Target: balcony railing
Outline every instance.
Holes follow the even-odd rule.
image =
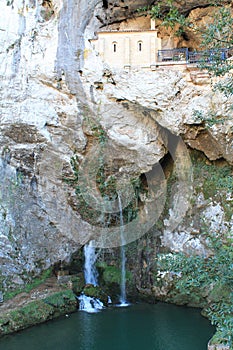
[[[159,50],[158,53],[158,62],[173,62],[186,61],[187,63],[188,55],[188,48],[182,48],[178,49],[169,49]]]
[[[195,51],[189,52],[189,60],[188,58],[189,63],[212,63],[216,62],[223,61],[232,56],[233,52],[233,50],[228,48],[226,49],[221,49],[223,48],[219,49],[210,50],[202,51]]]
[[[233,48],[223,48],[211,50],[201,51],[191,51],[190,52],[188,48],[182,48],[178,49],[169,49],[159,50],[158,53],[158,62],[172,62],[170,63],[179,62],[184,62],[192,64],[193,63],[212,63],[216,62],[223,61],[232,56],[233,56]]]

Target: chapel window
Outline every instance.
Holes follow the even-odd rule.
[[[139,41],[138,44],[138,51],[142,51],[142,41]]]

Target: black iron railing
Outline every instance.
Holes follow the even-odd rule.
[[[223,48],[211,50],[199,51],[191,51],[190,52],[188,48],[182,48],[178,49],[169,49],[159,50],[158,53],[158,62],[184,62],[184,61],[191,64],[194,63],[212,63],[218,61],[223,61],[227,59],[232,56],[233,56],[233,48]]]
[[[203,51],[189,51],[189,60],[188,58],[189,63],[212,63],[216,62],[223,61],[232,56],[233,52],[233,50],[228,48],[226,49],[222,48],[220,49],[209,50]]]
[[[169,49],[159,50],[158,53],[158,61],[161,62],[172,62],[187,61],[188,57],[188,48],[180,48],[176,49]]]

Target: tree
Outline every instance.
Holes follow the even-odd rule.
[[[200,25],[196,25],[188,16],[188,14],[183,14],[178,6],[174,2],[173,0],[168,0],[164,1],[160,1],[151,7],[145,7],[139,10],[148,13],[151,17],[157,21],[158,26],[162,26],[173,29],[174,35],[181,36],[191,31],[201,37],[201,49],[211,52],[211,62],[206,61],[203,55],[203,60],[200,64],[201,69],[206,69],[214,76],[226,76],[225,80],[217,84],[215,87],[228,96],[233,94],[233,85],[232,78],[233,60],[229,59],[228,55],[233,56],[233,33],[232,29],[233,25],[233,15],[230,6],[223,6],[222,1],[215,2],[211,5],[212,13],[209,23]]]

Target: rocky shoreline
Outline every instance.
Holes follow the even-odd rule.
[[[78,301],[75,292],[74,293],[72,282],[64,283],[59,283],[56,277],[51,277],[38,287],[33,289],[30,293],[23,292],[8,300],[0,304],[0,337],[11,334],[53,319],[76,312],[78,308]],[[220,344],[212,344],[212,338],[208,344],[208,350],[230,350],[230,347]]]
[[[9,334],[13,333],[38,324],[51,320],[60,316],[72,313],[77,310],[78,304],[76,296],[68,286],[64,285],[60,285],[56,282],[56,278],[51,278],[45,283],[34,289],[29,293],[24,292],[19,294],[13,298],[2,303],[0,307],[0,337]]]

